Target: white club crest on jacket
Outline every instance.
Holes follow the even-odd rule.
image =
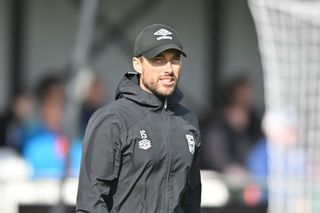
[[[195,143],[193,135],[186,134],[186,138],[188,143],[189,150],[191,154],[194,154],[195,150]]]

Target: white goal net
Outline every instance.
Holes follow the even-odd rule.
[[[264,74],[264,81],[266,110],[265,123],[267,137],[268,167],[269,213],[313,213],[320,212],[320,0],[248,0],[249,6],[253,16],[257,32]]]

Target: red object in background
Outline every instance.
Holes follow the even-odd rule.
[[[66,157],[68,150],[68,141],[66,137],[64,136],[59,136],[57,139],[56,143],[55,144],[55,150],[59,157],[63,159]]]
[[[254,206],[259,204],[261,202],[262,196],[262,191],[260,187],[256,185],[252,184],[246,185],[243,191],[243,199],[246,205],[250,206]]]

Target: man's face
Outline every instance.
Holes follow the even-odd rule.
[[[137,66],[136,71],[140,72],[140,87],[146,91],[157,95],[164,96],[168,96],[173,93],[178,82],[179,77],[181,70],[181,63],[180,52],[176,50],[167,50],[162,52],[158,55],[152,59],[148,59],[144,57],[134,58],[134,62]]]

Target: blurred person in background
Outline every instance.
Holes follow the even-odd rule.
[[[27,133],[28,127],[32,117],[33,113],[33,95],[27,90],[25,89],[20,91],[16,94],[14,96],[10,102],[8,109],[0,116],[0,148],[9,148],[15,150],[19,154],[21,154],[23,144],[23,140]]]
[[[33,99],[33,95],[27,90],[21,90],[17,93],[16,93],[10,102],[7,110],[1,115],[0,120],[0,180],[13,180],[27,178],[29,175],[29,171],[25,161],[21,155],[24,140],[27,136],[30,128],[32,119],[34,106]]]
[[[81,106],[80,119],[80,134],[81,138],[83,137],[86,126],[89,120],[89,119],[94,112],[104,104],[104,87],[99,77],[96,74],[90,82],[89,88],[83,102]]]
[[[223,101],[224,105],[229,106],[233,106],[237,108],[242,109],[247,118],[248,121],[245,132],[246,131],[250,139],[250,144],[255,144],[257,140],[261,137],[262,133],[261,126],[261,118],[262,116],[257,113],[253,106],[253,99],[254,91],[252,83],[248,76],[244,75],[239,75],[234,78],[226,88],[222,96]]]
[[[64,129],[63,128],[63,119],[66,101],[64,81],[60,77],[54,76],[48,76],[42,80],[37,88],[36,92],[38,100],[39,113],[40,113],[38,122],[31,135],[26,139],[23,150],[23,155],[32,169],[33,177],[54,177],[58,178],[64,176],[64,168],[69,146],[69,142]]]
[[[209,118],[204,127],[204,146],[202,154],[202,167],[205,169],[210,169],[227,174],[234,174],[246,176],[247,174],[246,162],[247,156],[253,145],[261,133],[260,128],[260,120],[257,115],[253,110],[252,101],[253,90],[250,80],[245,76],[239,76],[228,85],[223,91],[218,109]]]
[[[289,191],[286,185],[291,183],[300,184],[298,180],[304,180],[306,177],[308,165],[306,156],[303,149],[298,147],[298,128],[297,117],[293,110],[285,109],[271,109],[265,115],[263,121],[263,129],[266,136],[261,137],[257,144],[253,147],[248,156],[247,161],[247,165],[250,175],[257,184],[261,186],[265,185],[266,190],[267,183],[274,186],[275,183],[278,187],[269,187],[269,193],[271,193],[282,201],[289,202],[295,199],[288,198],[291,196],[296,198],[296,204],[290,204],[296,208],[304,208],[300,212],[309,212],[304,205],[299,205],[307,201],[300,195],[304,194],[298,190]],[[262,201],[267,201],[267,193],[264,192],[265,197],[262,197]]]

